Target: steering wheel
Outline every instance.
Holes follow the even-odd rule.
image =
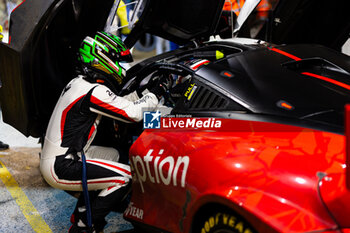
[[[177,75],[184,77],[189,75],[193,75],[194,71],[184,65],[180,64],[169,63],[163,62],[154,62],[153,64],[149,64],[141,68],[137,67],[134,67],[139,69],[131,69],[130,76],[128,71],[127,74],[127,79],[129,80],[121,90],[120,95],[124,95],[136,90],[140,90],[141,92],[146,89],[151,89],[152,85],[155,85],[159,79],[163,75],[173,75],[174,83]],[[177,86],[179,85],[173,85],[167,92],[164,96],[164,105],[171,107],[175,104],[176,101],[172,94],[175,89],[179,93]]]

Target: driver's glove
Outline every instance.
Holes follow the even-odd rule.
[[[173,82],[173,78],[171,74],[169,75],[165,74],[167,75],[162,75],[159,79],[156,85],[151,89],[149,91],[157,96],[158,99],[162,99],[161,98],[167,91],[168,90],[172,87]]]

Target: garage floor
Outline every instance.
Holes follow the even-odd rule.
[[[75,205],[76,199],[65,192],[60,190],[54,189],[47,185],[40,174],[39,167],[39,148],[28,148],[18,147],[0,152],[0,232],[6,233],[25,232],[67,232],[71,224],[69,220],[72,211]],[[122,218],[121,214],[113,213],[107,217],[109,223],[106,227],[104,232],[117,232],[132,229],[132,226]]]
[[[71,225],[70,220],[70,216],[75,206],[76,199],[63,191],[52,188],[47,184],[41,176],[39,169],[39,158],[40,146],[35,138],[28,138],[24,136],[12,127],[2,122],[0,113],[0,140],[10,145],[10,149],[2,151],[0,151],[0,233],[55,232],[67,232]],[[130,232],[132,228],[131,224],[124,220],[121,214],[111,213],[107,218],[108,224],[103,232],[116,232],[125,231]]]

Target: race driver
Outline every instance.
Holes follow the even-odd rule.
[[[131,176],[129,165],[119,163],[119,152],[113,148],[91,145],[102,117],[106,117],[125,122],[137,122],[143,120],[143,111],[152,111],[156,109],[159,99],[172,84],[172,80],[165,76],[159,79],[151,90],[145,89],[141,97],[136,91],[124,97],[115,94],[124,82],[124,71],[118,62],[132,62],[132,56],[119,37],[105,32],[97,32],[94,38],[88,36],[83,41],[79,50],[79,60],[82,66],[80,75],[74,79],[64,88],[53,112],[47,129],[41,156],[40,167],[42,175],[48,183],[55,188],[71,191],[82,191],[82,152],[86,157],[87,182],[90,197],[93,229],[87,227],[86,207],[83,195],[78,198],[78,202],[71,219],[73,224],[68,232],[100,232],[106,224],[105,217],[121,200],[127,192]]]

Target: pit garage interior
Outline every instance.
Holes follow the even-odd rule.
[[[45,182],[40,173],[39,164],[40,143],[38,138],[27,137],[10,125],[4,122],[0,114],[0,141],[9,145],[9,149],[0,150],[0,232],[6,233],[27,232],[67,232],[71,225],[70,220],[71,215],[77,199],[64,191],[52,188]],[[125,220],[121,214],[117,213],[112,213],[107,216],[107,225],[103,232],[133,232],[133,228],[131,224]],[[4,41],[8,41],[8,25],[8,12],[22,1],[9,0],[5,0],[0,2],[0,24],[4,25]],[[143,51],[134,49],[133,52],[135,63],[142,60],[146,57],[154,56],[157,53],[154,45],[151,50]],[[341,47],[344,54],[350,55],[350,39]]]

